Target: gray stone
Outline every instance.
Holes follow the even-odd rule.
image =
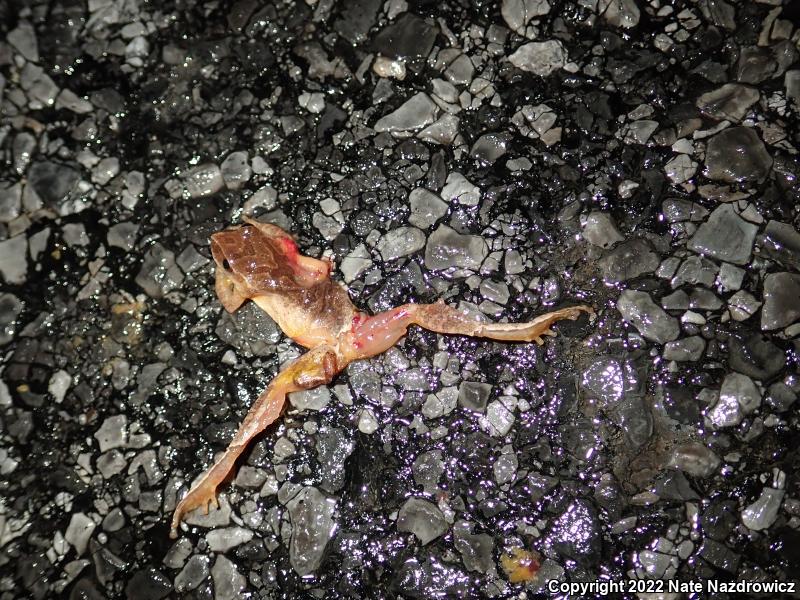
[[[105,185],[120,173],[119,159],[115,157],[107,157],[98,162],[92,169],[92,181],[101,186]]]
[[[342,221],[331,216],[326,215],[321,212],[315,212],[312,218],[312,223],[327,241],[333,241],[345,227]]]
[[[486,409],[486,415],[480,421],[482,427],[493,437],[502,437],[509,433],[515,421],[515,416],[513,410],[506,402],[510,399],[502,396],[500,399],[490,402]],[[509,400],[516,401],[514,397]]]
[[[739,53],[739,59],[736,64],[735,69],[735,79],[743,83],[758,84],[774,77],[778,68],[775,52],[773,47],[764,47],[751,45],[742,47]]]
[[[485,534],[472,534],[472,527],[467,521],[459,520],[453,526],[453,536],[455,548],[461,555],[465,568],[469,571],[474,571],[480,573],[487,573],[494,565],[492,557],[494,544],[492,536]]]
[[[747,527],[752,530],[760,531],[768,528],[775,522],[785,494],[784,490],[769,487],[765,487],[758,499],[744,508],[741,514],[742,523]]]
[[[22,188],[19,183],[13,183],[0,188],[0,223],[8,223],[19,217],[21,206]]]
[[[185,276],[176,263],[174,253],[163,246],[159,243],[155,243],[145,254],[141,269],[134,280],[150,297],[158,299],[163,297],[171,291],[179,288],[183,282]]]
[[[384,262],[388,262],[414,253],[420,250],[425,246],[426,238],[423,232],[419,229],[415,227],[398,227],[387,232],[378,242],[377,248]]]
[[[22,311],[24,304],[14,295],[10,293],[0,293],[0,345],[6,344],[12,340],[17,326],[17,320]]]
[[[650,296],[645,292],[630,290],[624,290],[617,301],[617,309],[625,320],[633,325],[647,339],[663,344],[676,339],[681,331],[677,319],[669,316],[666,312],[653,302]]]
[[[459,94],[457,88],[449,82],[438,78],[431,81],[434,95],[446,102],[452,104],[457,102]]]
[[[772,330],[786,327],[792,324],[800,318],[800,275],[785,272],[768,274],[764,283],[764,303],[761,315],[761,330]]]
[[[716,568],[725,570],[729,573],[736,573],[742,556],[733,551],[724,544],[706,536],[698,552],[699,556]]]
[[[84,226],[83,223],[65,223],[62,228],[62,237],[64,241],[69,247],[82,246],[88,245],[89,239]]]
[[[531,42],[522,45],[509,57],[509,61],[516,67],[524,71],[531,72],[538,76],[545,77],[564,66],[567,60],[567,52],[562,43],[556,39],[543,42]]]
[[[375,36],[372,42],[372,48],[383,56],[401,59],[405,60],[410,57],[426,57],[430,54],[438,32],[437,27],[429,23],[411,12],[404,12],[393,22],[389,24]]]
[[[640,16],[640,11],[635,0],[600,0],[598,7],[598,11],[606,22],[613,26],[626,29],[634,27],[639,24]]]
[[[56,403],[61,403],[72,383],[72,377],[67,372],[62,369],[55,372],[50,378],[48,385],[48,391],[51,395]],[[2,303],[2,298],[0,298],[0,303]]]
[[[763,235],[758,237],[757,244],[766,255],[787,265],[793,266],[796,270],[800,270],[800,234],[792,225],[773,220],[770,220],[767,224]]]
[[[459,385],[458,394],[458,403],[463,407],[476,412],[484,412],[492,389],[490,384],[468,381],[464,381]]]
[[[193,244],[189,243],[178,256],[176,262],[184,273],[191,273],[198,270],[209,262],[208,258],[198,252],[195,248]]]
[[[480,236],[464,234],[460,234],[442,223],[429,237],[425,250],[425,266],[432,270],[440,270],[455,267],[478,270],[488,254],[489,250],[487,242]]]
[[[689,307],[689,296],[684,290],[680,289],[662,298],[661,305],[666,310],[687,310]]]
[[[528,475],[527,486],[530,492],[530,497],[533,502],[537,502],[544,497],[559,484],[559,479],[539,473],[533,472]]]
[[[508,453],[501,454],[496,461],[492,465],[495,482],[500,485],[514,481],[519,466],[517,457],[513,450]]]
[[[220,169],[215,163],[204,163],[191,168],[183,174],[183,180],[186,192],[191,198],[198,198],[210,196],[220,191],[223,187],[225,182]]]
[[[376,122],[374,129],[379,132],[400,132],[417,131],[434,122],[438,108],[426,93],[420,92],[413,96],[392,113],[383,117]]]
[[[770,408],[777,412],[785,412],[797,401],[797,392],[784,381],[779,381],[774,383],[769,387],[765,402]]]
[[[739,290],[728,300],[728,307],[732,318],[736,321],[744,321],[750,318],[758,309],[762,303],[755,298],[752,294],[744,290]]]
[[[319,386],[315,388],[293,392],[288,395],[288,399],[291,405],[295,408],[302,411],[310,410],[319,411],[325,408],[329,403],[331,399],[330,389],[326,386]]]
[[[674,447],[667,466],[682,471],[694,477],[701,478],[706,478],[712,476],[717,470],[721,462],[718,456],[711,450],[702,444],[694,443],[687,443]]]
[[[733,127],[724,130],[712,137],[708,142],[706,154],[706,167],[705,174],[709,179],[731,183],[748,182],[762,182],[770,172],[773,160],[758,135],[753,128],[745,127]]]
[[[320,487],[325,491],[332,494],[337,492],[344,486],[346,461],[355,448],[355,444],[346,430],[336,427],[321,429],[317,434],[316,447],[317,460],[322,476]],[[326,389],[328,386],[320,386]]]
[[[600,524],[598,520],[597,511],[589,501],[578,499],[563,508],[559,515],[551,520],[551,529],[543,540],[544,547],[551,547],[560,554],[573,560],[597,560],[600,554],[602,541]]]
[[[83,555],[88,547],[89,541],[96,527],[95,522],[83,512],[73,513],[64,535],[64,539],[74,547],[78,556]]]
[[[413,533],[424,546],[447,532],[448,526],[443,514],[436,505],[423,499],[415,498],[409,498],[400,509],[397,521],[397,531]]]
[[[629,144],[638,144],[642,145],[646,143],[654,132],[658,129],[659,125],[658,121],[642,119],[633,121],[623,128],[623,140]]]
[[[20,87],[26,92],[29,99],[29,107],[36,109],[53,106],[56,98],[60,90],[43,68],[28,61],[22,69],[20,77]]]
[[[441,197],[446,203],[451,204],[454,202],[467,206],[477,206],[480,201],[481,193],[480,188],[469,181],[460,173],[456,172],[451,172],[448,176],[444,187],[441,192]]]
[[[80,97],[69,89],[62,89],[56,100],[56,109],[66,109],[78,114],[86,114],[91,112],[94,108],[91,102],[82,97]]]
[[[211,574],[214,585],[214,596],[215,600],[237,600],[247,597],[243,592],[246,586],[246,580],[245,576],[238,572],[234,563],[221,554],[217,558],[211,570]]]
[[[761,391],[756,385],[750,377],[739,373],[728,373],[723,380],[720,391],[720,401],[724,400],[727,404],[733,401],[737,401],[744,415],[748,415],[755,411],[761,404],[762,395]]]
[[[709,214],[708,210],[698,203],[678,198],[668,198],[662,202],[662,212],[666,218],[670,223],[683,222],[700,222]]]
[[[501,8],[501,14],[510,29],[521,35],[525,34],[526,26],[530,20],[549,13],[551,7],[547,0],[503,0]]]
[[[586,216],[585,220],[582,225],[582,236],[591,244],[604,248],[608,248],[625,239],[618,230],[612,217],[607,213],[595,211]]]
[[[342,259],[338,266],[345,282],[350,283],[360,276],[364,272],[373,264],[369,253],[364,244],[359,244],[353,251]]]
[[[667,569],[671,567],[671,562],[672,558],[670,554],[648,550],[641,550],[636,555],[638,566],[638,570],[645,576],[641,579],[651,578],[655,580],[664,580]]]
[[[645,445],[653,434],[653,420],[651,412],[640,395],[631,395],[625,397],[610,409],[609,414],[613,421],[622,429],[626,441],[632,448],[637,449]]]
[[[172,583],[168,577],[153,567],[137,570],[128,581],[125,587],[125,594],[126,600],[160,600],[170,595],[173,590]],[[120,527],[112,529],[107,529],[107,531],[118,531],[122,525]],[[115,510],[122,519],[122,512],[115,508]]]
[[[687,154],[679,154],[664,165],[664,170],[666,175],[673,184],[678,185],[686,182],[692,178],[696,172],[698,164],[691,159]]]
[[[410,214],[408,219],[410,224],[423,229],[429,228],[447,213],[448,205],[438,195],[424,188],[416,188],[409,194]]]
[[[617,404],[628,392],[636,392],[639,387],[639,382],[637,374],[630,361],[623,361],[610,356],[601,356],[594,359],[590,365],[581,373],[579,382],[581,388],[591,399],[596,400],[601,408],[607,409]]]
[[[237,151],[228,155],[222,163],[220,168],[220,172],[226,187],[232,190],[239,190],[250,178],[252,174],[252,170],[249,163],[248,153],[245,151]]]
[[[744,278],[745,270],[726,262],[721,265],[718,275],[717,281],[721,291],[726,292],[740,290]]]
[[[25,282],[27,274],[27,258],[28,242],[25,234],[21,234],[0,242],[0,275],[7,284],[13,284],[17,285]]]
[[[275,350],[275,344],[281,339],[281,333],[276,323],[262,310],[252,303],[246,303],[238,310],[233,315],[223,310],[215,328],[216,335],[224,342],[234,347],[245,355],[266,356],[274,354]],[[290,395],[288,400],[292,402],[294,396]]]
[[[508,287],[505,283],[491,280],[485,280],[481,282],[479,289],[482,295],[485,299],[502,305],[506,304],[509,299],[510,295]]]
[[[237,526],[220,528],[209,531],[205,536],[209,549],[214,552],[226,552],[231,549],[245,543],[249,542],[253,537],[253,532],[247,529]]]
[[[9,32],[6,39],[26,60],[33,62],[39,62],[38,45],[35,32],[31,22],[20,20],[16,28]]]
[[[741,407],[736,398],[729,395],[724,397],[720,396],[714,407],[707,413],[706,417],[711,426],[717,429],[735,426],[739,424],[744,417]]]
[[[374,24],[377,15],[382,3],[378,0],[352,0],[341,7],[340,16],[333,24],[334,29],[344,38],[354,45],[360,44],[366,40],[368,32]]]
[[[432,450],[420,454],[414,461],[412,468],[412,474],[417,485],[421,486],[426,494],[435,494],[438,488],[439,481],[444,471],[444,464],[441,450]]]
[[[14,138],[12,147],[13,157],[13,168],[17,175],[22,176],[26,170],[36,147],[36,138],[31,134],[27,132],[20,132]]]
[[[287,503],[292,526],[292,531],[289,550],[290,562],[296,573],[302,577],[312,574],[320,566],[327,544],[331,539],[336,528],[336,524],[333,518],[336,506],[336,501],[326,496],[315,487],[305,487]]]
[[[749,260],[758,227],[754,224],[746,221],[739,216],[731,204],[722,204],[713,211],[706,222],[701,225],[688,244],[689,249],[701,254],[737,264],[746,264]]]
[[[209,576],[209,564],[210,560],[208,556],[196,554],[189,558],[186,564],[174,580],[174,588],[177,593],[182,593],[191,591],[197,588]]]
[[[58,210],[62,202],[76,187],[80,178],[79,172],[70,165],[48,161],[41,161],[32,163],[28,171],[28,185],[32,186],[38,197],[50,208]]]
[[[507,133],[489,133],[483,135],[474,142],[469,155],[485,166],[492,165],[507,152],[509,143],[511,139]]]
[[[537,139],[543,136],[552,129],[556,122],[558,117],[551,107],[545,104],[534,105],[525,105],[512,116],[512,122],[519,130],[521,134],[533,139]]]
[[[703,0],[699,3],[699,7],[704,17],[709,20],[712,24],[732,31],[736,29],[736,23],[735,19],[736,13],[736,9],[731,4],[724,0]]]
[[[793,102],[796,110],[800,105],[800,70],[790,70],[785,73],[784,84],[786,90],[787,98]]]
[[[731,336],[729,343],[729,363],[732,369],[758,380],[768,380],[776,375],[785,367],[786,359],[784,351],[774,344],[770,340],[759,333],[754,333],[742,339],[737,336]]]
[[[727,120],[733,122],[738,122],[742,120],[750,107],[759,100],[759,91],[752,87],[736,83],[728,83],[716,89],[701,95],[695,103],[701,112],[717,120]]]
[[[627,281],[647,273],[652,273],[658,268],[660,261],[658,256],[646,241],[639,239],[631,239],[617,246],[602,258],[598,262],[606,280],[613,282]]]
[[[474,66],[468,55],[461,54],[448,65],[444,72],[445,76],[449,82],[455,85],[465,85],[471,83],[474,73]]]
[[[128,440],[127,417],[125,414],[111,416],[105,419],[103,423],[94,436],[98,441],[100,452],[105,452],[113,448],[126,447]]]
[[[701,310],[712,311],[721,308],[723,303],[712,291],[705,288],[697,287],[691,290],[689,308],[695,310]]]
[[[122,471],[128,463],[125,458],[119,450],[110,450],[104,454],[101,454],[97,460],[97,469],[103,477],[103,479],[110,479]]]
[[[663,355],[664,359],[679,362],[697,361],[701,358],[705,347],[705,342],[701,336],[691,336],[689,337],[667,343],[664,348]]]
[[[456,408],[458,400],[458,389],[454,387],[446,387],[436,393],[428,395],[421,409],[423,416],[430,419],[438,418],[451,413]]]
[[[432,124],[418,133],[417,137],[423,140],[434,143],[444,145],[449,145],[453,143],[459,131],[460,120],[456,115],[448,114],[444,114]]]
[[[373,411],[368,408],[364,408],[358,412],[359,417],[357,425],[360,432],[370,435],[379,429],[380,425]]]

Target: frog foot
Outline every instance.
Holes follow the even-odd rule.
[[[203,515],[209,515],[209,505],[213,506],[215,510],[219,508],[219,502],[217,498],[216,483],[205,478],[193,487],[189,492],[178,504],[173,515],[170,532],[170,536],[173,540],[178,537],[178,530],[180,523],[186,514],[194,510],[199,509]]]

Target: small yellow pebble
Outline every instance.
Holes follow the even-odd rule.
[[[531,581],[535,578],[540,567],[540,561],[541,557],[539,553],[534,551],[529,551],[519,547],[512,547],[510,551],[501,555],[500,559],[501,565],[510,583],[522,583]]]

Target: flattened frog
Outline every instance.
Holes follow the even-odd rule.
[[[575,306],[543,314],[527,324],[481,323],[440,302],[432,304],[408,304],[371,316],[360,311],[352,304],[345,289],[330,278],[332,263],[301,255],[292,237],[279,227],[245,218],[245,224],[211,235],[211,250],[216,266],[216,292],[225,310],[233,313],[249,298],[271,317],[289,337],[309,350],[281,370],[256,400],[225,451],[195,483],[176,507],[171,525],[171,537],[175,538],[181,521],[186,513],[199,507],[206,515],[211,504],[218,508],[217,488],[233,469],[235,462],[253,438],[279,417],[288,393],[327,384],[352,361],[372,357],[388,349],[404,336],[409,325],[417,325],[438,333],[480,337],[503,341],[544,343],[542,337],[556,335],[550,328],[554,322],[564,319],[577,319],[581,312],[594,313],[590,306]]]

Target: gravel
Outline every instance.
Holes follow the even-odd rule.
[[[797,165],[800,63],[793,3],[504,0],[494,3],[381,1],[203,2],[186,11],[176,4],[102,1],[10,4],[0,56],[0,279],[0,388],[2,508],[0,519],[0,597],[7,598],[465,597],[506,599],[547,594],[547,581],[760,579],[788,582],[800,568],[797,546],[798,337],[800,333],[800,179]],[[352,363],[328,385],[291,395],[281,418],[248,447],[219,493],[220,509],[188,515],[178,541],[166,535],[176,500],[228,443],[250,406],[281,367],[303,352],[251,301],[231,315],[217,302],[209,236],[248,215],[287,229],[304,255],[329,259],[356,306],[366,313],[440,299],[466,314],[500,323],[527,321],[546,311],[587,303],[597,315],[556,323],[544,346],[440,335],[413,324],[391,353]],[[541,555],[539,572],[528,583],[511,581],[503,565],[528,554]]]

